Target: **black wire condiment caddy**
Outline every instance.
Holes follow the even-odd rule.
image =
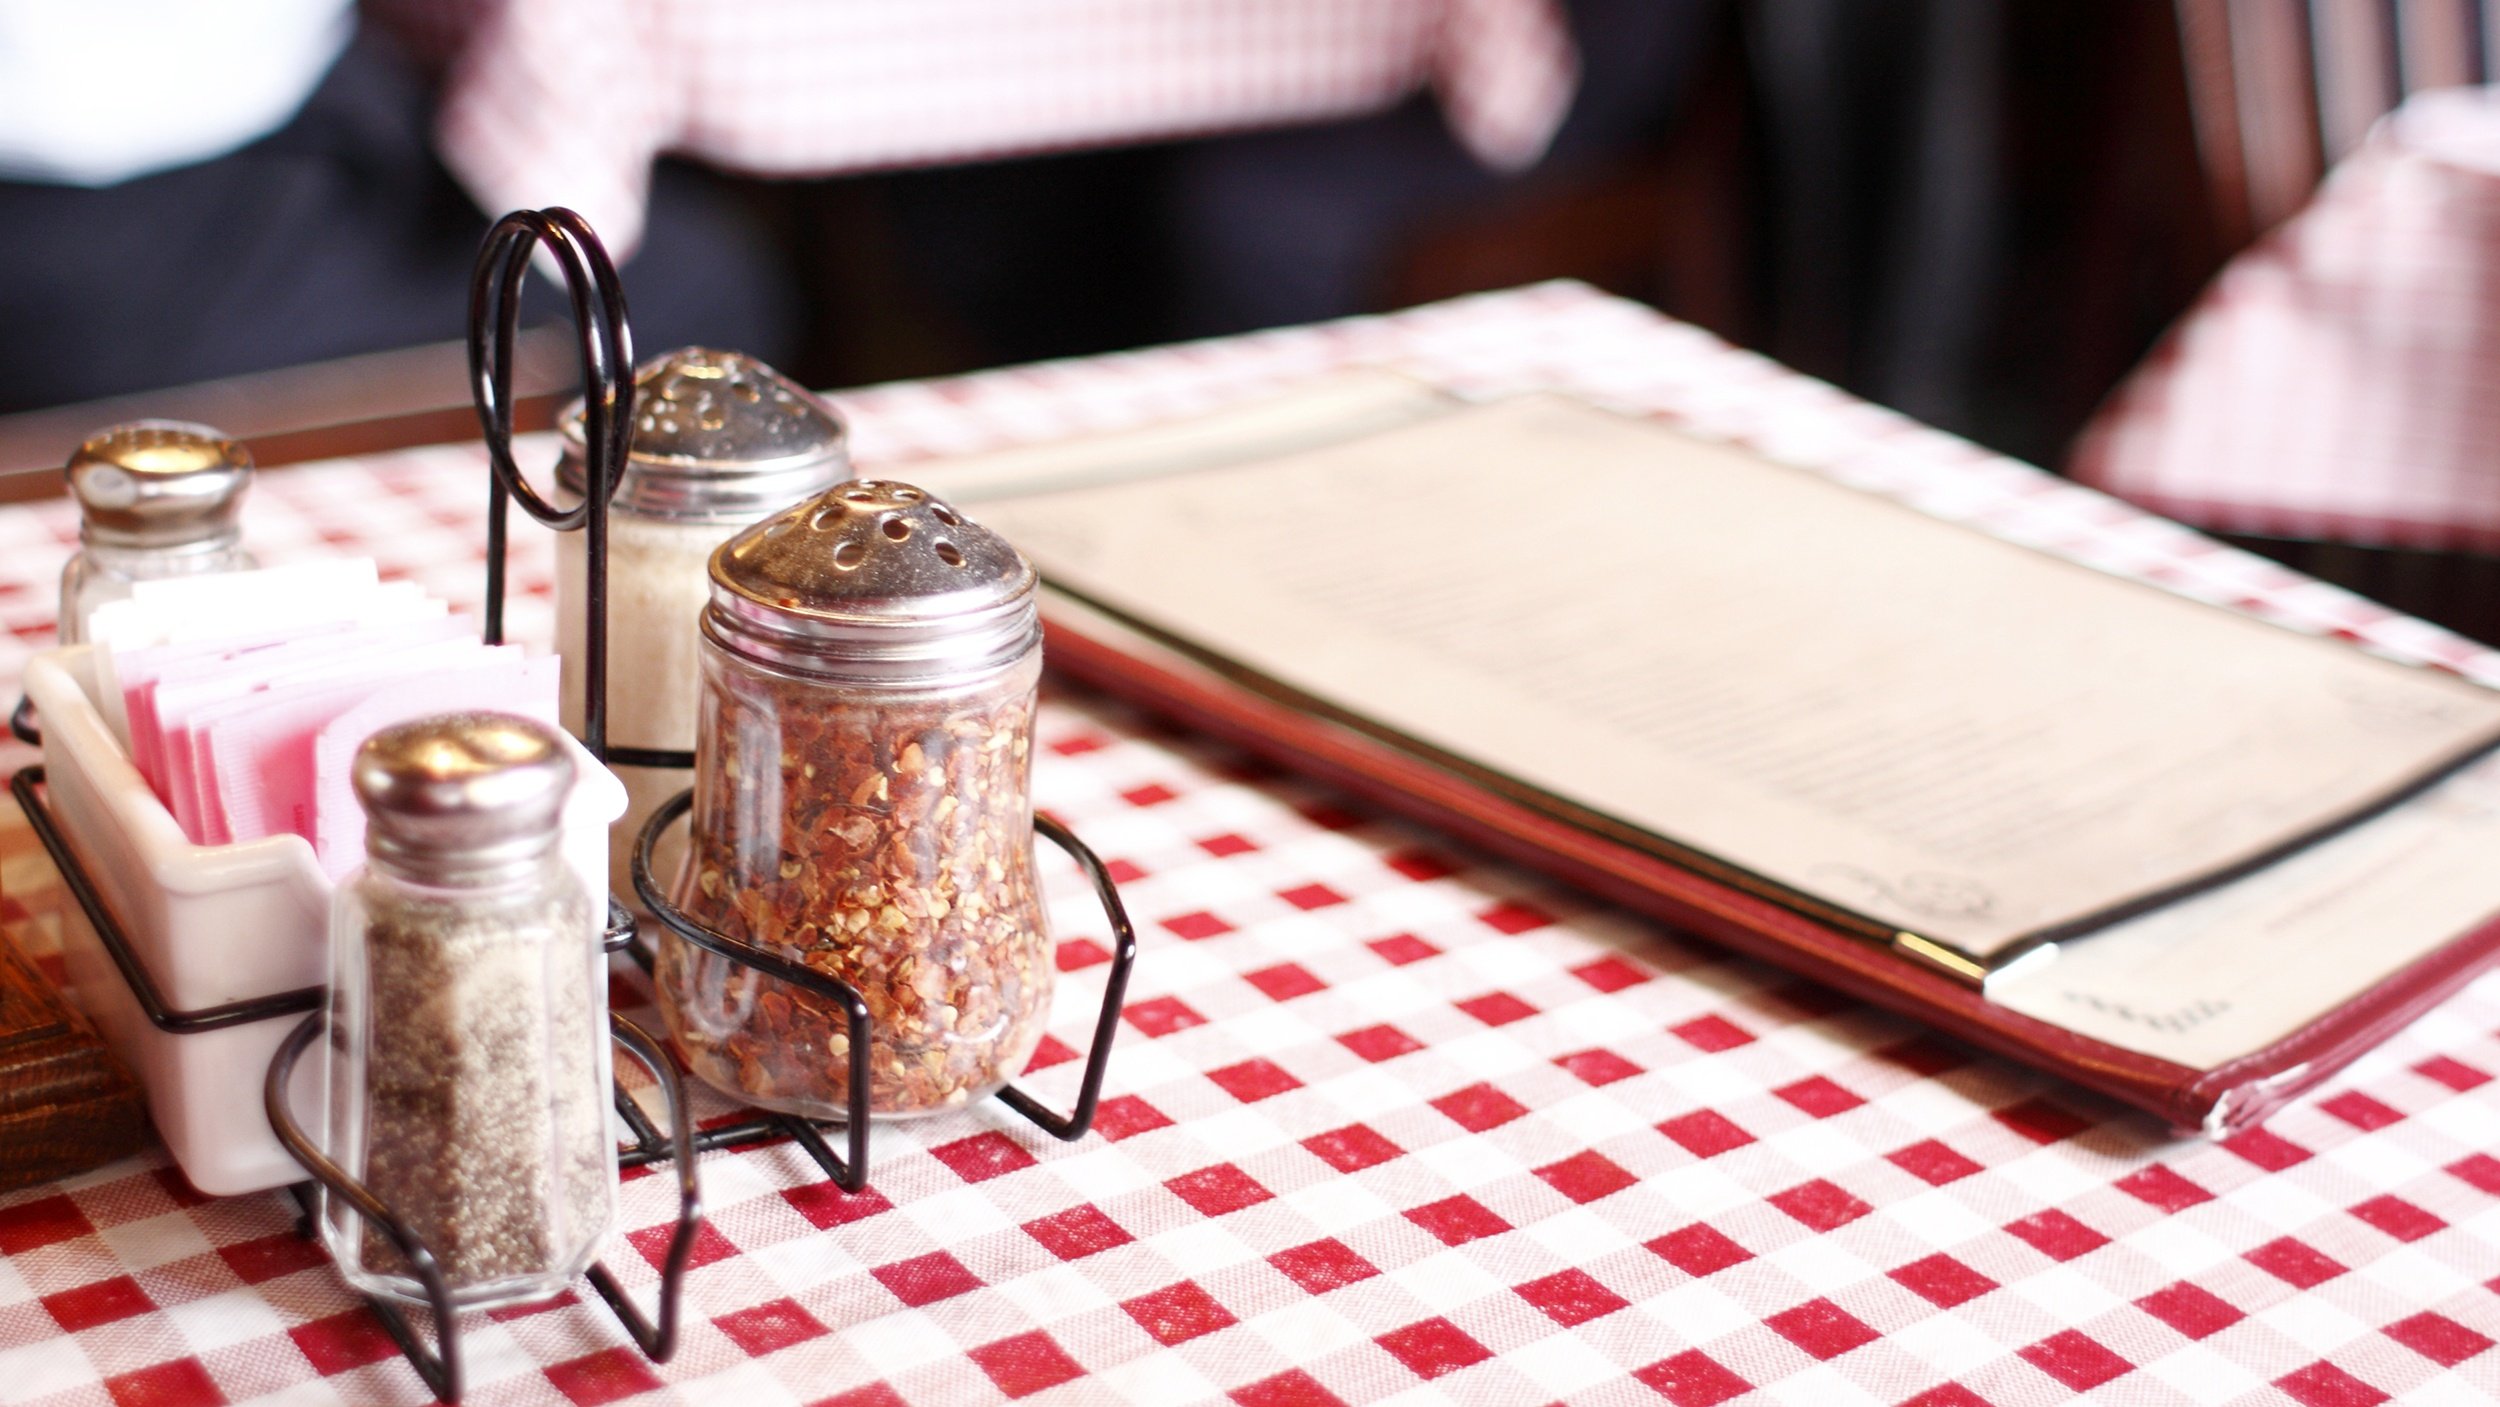
[[[625,300],[614,266],[588,223],[568,209],[507,214],[488,232],[472,276],[468,336],[471,383],[490,468],[483,634],[487,644],[502,644],[511,504],[551,531],[585,534],[582,746],[601,762],[691,772],[689,753],[607,743],[608,515],[631,443],[635,369]],[[651,869],[659,838],[692,808],[691,788],[658,806],[637,836],[630,872],[636,900],[667,930],[690,945],[800,990],[842,1013],[847,1039],[845,1123],[772,1112],[696,1128],[684,1080],[664,1043],[628,1019],[611,1014],[611,1040],[651,1074],[666,1110],[657,1122],[620,1082],[612,1102],[627,1135],[615,1154],[621,1169],[675,1162],[679,1209],[661,1265],[655,1308],[646,1316],[603,1263],[591,1265],[585,1278],[647,1358],[665,1363],[676,1351],[685,1277],[705,1216],[693,1155],[714,1149],[789,1140],[846,1194],[866,1190],[873,1012],[856,987],[695,920],[673,903]],[[172,1036],[199,1034],[302,1014],[267,1070],[262,1102],[274,1134],[312,1181],[294,1186],[300,1234],[314,1236],[315,1184],[359,1214],[393,1245],[422,1287],[436,1325],[431,1346],[399,1304],[369,1295],[365,1301],[429,1389],[444,1402],[458,1402],[464,1387],[459,1319],[438,1260],[395,1211],[324,1154],[293,1117],[287,1094],[299,1059],[326,1031],[325,988],[307,987],[196,1010],[172,1008],[45,802],[41,763],[18,770],[9,788],[103,950],[151,1026]],[[523,288],[533,255],[543,247],[562,276],[578,346],[583,384],[585,489],[580,502],[560,507],[532,487],[513,455],[513,372]],[[995,1091],[1001,1103],[1054,1139],[1079,1140],[1093,1124],[1136,950],[1136,936],[1106,865],[1063,824],[1037,811],[1033,829],[1072,859],[1088,880],[1112,930],[1113,954],[1073,1108],[1060,1114],[1010,1083]],[[603,944],[651,973],[655,958],[630,911],[611,895]],[[38,744],[39,722],[23,700],[10,717],[13,734]]]

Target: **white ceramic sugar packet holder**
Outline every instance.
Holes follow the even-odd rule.
[[[28,664],[24,683],[41,719],[49,807],[168,1009],[196,1011],[322,985],[329,971],[328,926],[333,884],[322,874],[309,841],[291,834],[221,846],[194,846],[137,771],[100,711],[95,648],[74,646],[38,654]],[[302,1019],[297,1013],[197,1033],[170,1033],[152,1022],[102,944],[73,906],[64,920],[63,949],[72,989],[114,1051],[142,1081],[157,1129],[190,1183],[206,1194],[231,1195],[300,1182],[305,1175],[272,1134],[261,1103],[265,1074],[280,1042]],[[627,805],[622,783],[568,738],[582,778],[564,812],[562,850],[595,896],[605,894],[608,828]],[[317,1128],[315,1080],[303,1076],[293,1092],[298,1120]]]

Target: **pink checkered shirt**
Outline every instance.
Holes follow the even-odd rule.
[[[1437,93],[1455,135],[1487,165],[1515,170],[1540,156],[1562,119],[1577,79],[1576,51],[1555,0],[678,0],[381,0],[378,8],[451,66],[437,134],[443,157],[485,210],[567,205],[584,213],[621,256],[639,240],[651,160],[667,152],[762,176],[804,176],[956,162],[1340,118],[1379,110],[1428,87]]]

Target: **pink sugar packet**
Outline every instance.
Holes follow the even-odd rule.
[[[360,627],[344,618],[292,628],[257,631],[222,640],[141,648],[117,652],[117,673],[123,699],[127,741],[132,762],[161,799],[167,799],[157,695],[160,685],[225,679],[237,686],[254,685],[314,662],[477,634],[475,622],[462,617],[446,615],[409,623]]]
[[[198,714],[189,727],[207,824],[223,843],[237,843],[291,832],[313,841],[312,742],[322,726],[376,697],[419,687],[435,678],[487,674],[498,688],[518,687],[523,655],[516,646],[487,647],[474,640],[464,640],[368,661],[354,676],[271,689],[217,705]]]
[[[90,620],[89,639],[99,647],[94,659],[99,688],[98,702],[117,738],[127,743],[128,725],[118,671],[119,654],[140,648],[221,641],[243,634],[310,627],[340,621],[363,625],[437,617],[448,611],[447,603],[427,596],[419,584],[408,581],[378,583],[371,559],[326,559],[249,572],[223,573],[135,583],[131,599],[104,603]]]
[[[433,714],[482,711],[515,713],[559,728],[559,661],[551,655],[522,662],[517,671],[479,668],[456,674],[433,674],[396,682],[327,722],[310,741],[311,835],[318,864],[334,880],[341,879],[365,860],[365,813],[353,794],[350,773],[354,755],[365,739],[385,727]]]
[[[206,724],[292,699],[291,707],[302,708],[309,697],[432,670],[462,667],[488,650],[465,629],[446,638],[416,643],[393,639],[297,660],[292,668],[250,671],[181,682],[161,680],[154,691],[156,726],[166,785],[164,799],[187,834],[198,844],[225,844],[255,836],[238,835],[228,823],[211,764],[202,751]],[[363,695],[354,692],[329,707],[333,714]],[[245,770],[238,779],[248,782],[251,774]]]
[[[230,661],[259,652],[284,648],[309,635],[317,637],[349,629],[346,621],[297,630],[274,630],[241,635],[224,641],[149,647],[118,652],[118,676],[122,692],[131,761],[151,788],[163,796],[161,760],[154,729],[153,686],[167,669],[183,669],[201,661]]]

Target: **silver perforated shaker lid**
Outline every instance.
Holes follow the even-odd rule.
[[[886,479],[843,484],[748,527],[717,548],[710,561],[711,592],[702,630],[721,647],[785,669],[847,682],[926,684],[967,679],[1011,665],[1040,643],[1035,570],[1016,548],[920,488]]]
[[[369,737],[359,748],[351,767],[351,783],[368,819],[366,842],[369,858],[392,871],[420,881],[474,883],[499,879],[529,867],[555,845],[563,807],[576,781],[576,766],[552,728],[535,720],[503,713],[472,712],[431,716],[388,727]]]
[[[628,461],[612,507],[621,513],[684,522],[743,522],[850,477],[847,429],[839,413],[819,397],[755,358],[740,353],[688,346],[649,360],[636,369],[634,417]],[[576,496],[585,490],[585,406],[578,400],[560,418],[563,447],[558,483]]]
[[[70,458],[63,473],[81,508],[81,540],[94,545],[156,550],[223,547],[237,540],[239,507],[251,478],[252,460],[245,446],[207,425],[171,420],[141,420],[112,426],[89,437]]]

